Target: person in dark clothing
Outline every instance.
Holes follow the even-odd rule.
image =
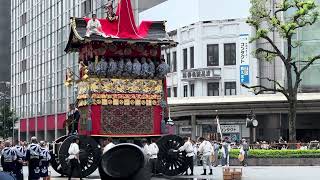
[[[23,174],[23,166],[26,154],[24,147],[20,145],[19,141],[17,140],[15,143],[15,147],[14,145],[13,149],[15,152],[17,156],[17,158],[15,162],[16,167],[14,173],[16,175],[16,179],[18,180],[22,180],[24,179]]]
[[[6,141],[5,143],[5,147],[2,151],[1,154],[2,154],[1,158],[1,162],[3,169],[4,172],[13,173],[15,172],[15,162],[17,158],[15,151],[11,148],[11,144],[10,141]]]
[[[69,107],[68,118],[67,122],[68,120],[68,133],[71,134],[77,134],[78,132],[78,126],[80,117],[80,113],[78,109],[77,108],[76,109],[74,104],[70,104]]]
[[[46,147],[46,143],[44,141],[40,141],[40,147],[41,145],[40,152],[40,177],[43,177],[43,180],[45,180],[49,179],[48,166],[49,168],[49,162],[51,158],[50,152],[49,151]]]
[[[249,148],[249,146],[244,138],[242,141],[242,149],[244,152],[244,160],[241,162],[243,166],[247,166],[247,160]]]
[[[28,179],[31,180],[38,180],[40,177],[40,169],[39,165],[40,161],[40,147],[38,143],[37,144],[37,139],[36,137],[32,137],[31,139],[31,143],[28,147],[26,153],[26,161],[28,161],[28,165],[29,175]]]

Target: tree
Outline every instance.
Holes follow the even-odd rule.
[[[266,77],[257,77],[257,78],[269,81],[275,85],[274,87],[269,87],[261,85],[249,86],[242,83],[242,86],[252,90],[257,95],[266,92],[275,92],[282,93],[286,98],[289,106],[288,113],[289,141],[294,142],[296,141],[296,115],[297,97],[298,89],[302,80],[302,73],[310,67],[316,60],[320,59],[320,55],[315,56],[300,60],[297,59],[292,55],[295,48],[302,46],[301,42],[295,41],[294,36],[297,32],[298,29],[310,26],[317,22],[319,15],[318,6],[314,0],[278,0],[273,10],[267,6],[268,0],[251,0],[250,16],[247,21],[249,25],[255,28],[256,32],[255,36],[249,41],[252,42],[261,40],[267,43],[272,48],[257,48],[254,53],[259,60],[271,61],[280,60],[284,64],[286,75],[286,84],[282,84],[276,80]],[[275,39],[270,38],[270,33],[277,33],[283,39],[285,46],[285,52],[282,52],[281,49],[274,40]],[[285,13],[285,18],[283,17]]]
[[[13,136],[13,131],[14,125],[17,121],[18,119],[15,115],[15,114],[10,108],[10,106],[8,102],[5,102],[1,104],[0,113],[0,129],[1,127],[0,136],[4,139],[6,139]],[[3,99],[2,101],[4,101]]]

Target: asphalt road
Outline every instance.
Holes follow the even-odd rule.
[[[320,166],[299,166],[301,167],[293,166],[250,166],[246,167],[243,167],[243,173],[242,180],[316,180],[320,179]],[[181,179],[200,180],[223,180],[222,171],[222,167],[218,167],[214,168],[214,175],[210,176],[201,176],[202,171],[202,167],[197,166],[199,167],[195,167],[195,173],[194,171],[195,176],[187,176],[165,177],[155,177],[151,180],[162,180],[173,179],[177,180]],[[58,173],[51,169],[51,180],[64,180],[68,178],[61,178]],[[99,175],[97,170],[89,177],[83,179],[92,180],[100,180]],[[25,167],[24,170],[25,179],[27,179],[27,167]]]

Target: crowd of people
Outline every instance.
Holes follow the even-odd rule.
[[[51,156],[49,150],[48,144],[44,141],[38,142],[36,137],[31,137],[31,143],[27,144],[21,141],[17,141],[13,144],[8,140],[4,142],[1,152],[1,163],[3,171],[9,176],[13,176],[18,180],[23,180],[24,175],[23,174],[23,166],[28,164],[28,175],[29,175],[28,179],[33,180],[37,180],[41,178],[41,177],[45,180],[49,179],[49,173],[48,169]]]

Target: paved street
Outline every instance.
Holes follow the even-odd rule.
[[[302,180],[300,179],[307,180],[314,180],[319,179],[320,175],[320,166],[297,167],[297,166],[291,167],[287,166],[283,167],[274,166],[270,167],[264,167],[258,166],[260,167],[254,166],[256,167],[247,167],[243,168],[243,176],[242,180]],[[196,175],[191,177],[189,176],[167,177],[156,177],[151,179],[154,180],[178,179],[206,180],[222,180],[222,168],[220,167],[214,168],[214,176],[205,176],[197,175],[202,173],[202,167],[195,167],[195,173]],[[68,178],[62,178],[53,170],[51,170],[52,174],[51,180],[63,180]],[[96,180],[100,179],[99,176],[98,171],[97,171],[89,177],[84,179],[92,180]],[[25,166],[24,171],[27,177],[27,169]]]

